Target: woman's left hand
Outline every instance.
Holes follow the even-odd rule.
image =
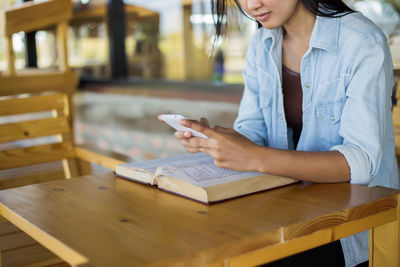
[[[216,166],[233,170],[244,171],[257,171],[260,163],[260,159],[257,155],[261,147],[255,144],[235,130],[218,126],[213,129],[207,127],[198,122],[190,120],[182,120],[181,124],[207,135],[209,139],[194,137],[186,139],[185,147],[188,148],[192,147],[208,154],[214,158]]]

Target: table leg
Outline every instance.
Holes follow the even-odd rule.
[[[369,267],[378,267],[383,266],[392,267],[400,267],[400,227],[399,212],[400,210],[398,206],[397,211],[397,220],[386,224],[375,227],[370,230],[370,253]],[[399,206],[400,201],[400,197],[398,195],[398,204]]]

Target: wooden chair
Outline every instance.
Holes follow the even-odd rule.
[[[72,17],[72,5],[71,0],[52,0],[44,2],[29,2],[0,12],[0,37],[5,38],[8,44],[6,49],[8,68],[6,73],[0,73],[0,190],[3,189],[56,179],[69,178],[91,173],[91,163],[96,163],[112,169],[118,164],[127,162],[127,157],[117,158],[97,153],[74,144],[73,113],[71,97],[76,89],[78,81],[77,75],[68,67],[67,48],[66,44],[68,19]],[[27,70],[17,71],[15,67],[15,56],[12,43],[12,34],[22,31],[26,32],[43,29],[48,29],[55,26],[57,43],[58,61],[58,68],[52,71],[44,70]],[[14,226],[0,217],[0,266],[19,266],[24,265],[45,266],[60,263],[60,259]]]
[[[2,189],[61,178],[70,178],[90,173],[90,161],[112,169],[117,165],[126,161],[109,157],[74,145],[73,140],[72,123],[69,99],[68,94],[58,93],[48,93],[50,94],[29,95],[25,97],[17,97],[0,99],[0,120],[6,116],[11,121],[0,125],[0,144],[4,148],[0,152],[0,170],[7,170],[7,175],[0,175],[0,188]],[[54,172],[54,167],[50,173],[43,174],[43,168],[31,166],[33,165],[57,161],[61,161],[63,172]],[[18,168],[29,166],[25,171],[18,171]],[[15,177],[19,173],[23,173],[22,177]]]
[[[2,143],[10,142],[14,145],[13,149],[2,151],[0,155],[0,169],[7,169],[62,159],[65,178],[87,174],[89,165],[75,160],[76,157],[87,162],[92,161],[112,169],[117,164],[125,161],[102,155],[74,145],[72,95],[76,90],[78,82],[77,74],[70,70],[68,63],[67,42],[67,29],[68,21],[72,16],[72,0],[50,0],[43,2],[30,2],[10,8],[0,12],[0,37],[6,38],[8,45],[6,50],[8,67],[7,73],[0,75],[0,123],[4,123],[0,127],[0,150]],[[57,70],[24,70],[17,72],[15,66],[15,55],[12,43],[12,34],[22,31],[26,32],[43,29],[48,29],[55,26],[57,43],[58,65]],[[45,145],[26,148],[14,147],[23,145],[20,141],[49,135],[58,136],[60,145]],[[48,118],[30,121],[34,118],[34,113],[47,112]],[[0,184],[0,189],[8,187],[3,179]],[[36,178],[25,183],[39,182]],[[16,121],[8,123],[10,116]],[[10,147],[9,143],[5,147]]]

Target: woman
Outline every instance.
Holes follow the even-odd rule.
[[[306,181],[322,183],[347,182],[371,186],[380,185],[398,189],[399,184],[395,157],[391,113],[391,95],[393,84],[391,56],[385,36],[374,24],[359,13],[354,12],[341,1],[331,0],[237,0],[238,8],[262,24],[249,45],[246,57],[246,65],[243,73],[245,88],[234,130],[218,127],[210,130],[206,119],[202,118],[199,122],[182,119],[181,124],[204,133],[209,139],[191,137],[191,132],[175,132],[176,136],[190,153],[205,152],[214,157],[217,166],[241,171],[255,171],[291,177]],[[343,253],[346,266],[354,266],[368,260],[368,232],[363,232],[321,248],[316,254],[327,258],[329,263],[316,262],[314,266],[344,266]],[[226,4],[224,0],[213,0],[213,9],[218,15],[217,34],[221,33]],[[300,264],[294,265],[289,261],[288,266],[303,266]],[[309,257],[306,265],[312,266]],[[337,258],[340,263],[332,263]]]

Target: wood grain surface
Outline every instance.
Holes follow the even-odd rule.
[[[344,236],[397,220],[398,191],[381,187],[369,188],[345,183],[341,184],[297,184],[208,206],[163,192],[147,186],[117,178],[112,173],[55,181],[8,190],[0,192],[1,214],[72,265],[93,266],[127,266],[148,265],[155,266],[169,264],[186,266],[207,264],[236,266],[253,265],[272,260],[339,239]]]

